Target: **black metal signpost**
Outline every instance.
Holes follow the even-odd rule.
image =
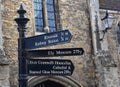
[[[27,23],[29,20],[29,19],[24,17],[24,15],[26,12],[23,8],[22,4],[17,12],[19,13],[19,18],[16,18],[15,20],[18,25],[19,38],[18,41],[18,60],[19,66],[18,64],[19,68],[19,79],[18,77],[19,83],[19,87],[27,87],[27,65],[26,60],[25,56],[26,58],[25,49],[25,31],[26,27],[25,27]]]
[[[64,30],[56,32],[40,35],[32,37],[27,38],[25,37],[25,33],[26,25],[29,20],[29,19],[24,17],[24,15],[26,12],[23,8],[22,4],[17,12],[18,12],[19,15],[19,18],[16,18],[15,20],[18,25],[19,38],[18,41],[18,60],[19,66],[18,64],[19,70],[19,87],[27,87],[27,75],[33,76],[50,75],[62,75],[60,76],[68,75],[72,75],[74,68],[74,66],[71,60],[52,59],[34,59],[34,57],[45,57],[62,56],[67,56],[78,55],[82,55],[84,52],[85,51],[81,48],[73,48],[57,49],[39,50],[33,50],[33,49],[42,47],[49,46],[66,43],[66,42],[70,42],[70,41],[72,37],[71,32],[70,34],[69,30]],[[32,56],[32,60],[31,58]],[[26,59],[27,58],[29,59]]]

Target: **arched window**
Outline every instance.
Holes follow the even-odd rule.
[[[35,24],[36,32],[53,32],[57,30],[57,26],[56,22],[58,17],[56,17],[57,11],[55,7],[56,7],[56,1],[58,0],[34,0],[34,12]]]

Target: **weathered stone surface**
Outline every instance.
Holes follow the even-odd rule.
[[[9,80],[9,66],[0,66],[0,86],[3,87],[10,87]]]
[[[7,59],[3,50],[0,50],[0,65],[8,65],[9,63]]]

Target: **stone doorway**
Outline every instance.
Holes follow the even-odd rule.
[[[45,81],[41,83],[34,86],[35,87],[66,87],[64,86],[63,85],[53,81],[48,80],[46,81]]]
[[[28,85],[28,87],[83,87],[80,83],[75,81],[75,80],[68,76],[63,76],[65,77],[61,76],[37,76],[39,77],[36,76],[34,77],[29,78]]]

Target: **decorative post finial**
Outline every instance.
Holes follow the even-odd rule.
[[[21,3],[19,10],[16,12],[19,14],[19,18],[16,18],[15,20],[18,25],[18,31],[21,30],[22,30],[26,29],[26,25],[29,20],[29,19],[24,17],[25,12],[26,14],[26,9],[25,11],[22,4]]]

